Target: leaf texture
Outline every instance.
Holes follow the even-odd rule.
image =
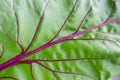
[[[47,43],[48,44],[65,37],[71,34],[78,33],[83,31],[85,33],[75,36],[71,37],[70,39],[66,38],[67,40],[63,41],[56,45],[52,45],[33,54],[20,59],[20,60],[14,62],[12,66],[0,71],[0,80],[119,80],[120,78],[120,20],[120,14],[119,16],[120,10],[120,0],[0,0],[0,66],[7,61],[8,61],[18,55],[22,55],[26,54]],[[95,29],[85,32],[84,31],[95,26],[99,24],[108,24]]]

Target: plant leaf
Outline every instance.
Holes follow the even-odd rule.
[[[52,39],[54,41],[62,38],[68,35],[74,33],[78,28],[79,32],[104,22],[115,19],[120,18],[119,14],[120,12],[119,0],[0,0],[0,55],[3,54],[0,58],[0,64],[1,64],[11,59],[25,50],[28,52],[34,50],[40,46],[48,42]],[[78,36],[76,36],[71,39],[55,45],[49,47],[34,54],[24,58],[16,62],[16,64],[4,70],[0,71],[0,80],[8,80],[12,79],[23,80],[112,80],[120,77],[120,39],[120,22],[118,22],[106,25],[102,27],[92,31],[83,34]],[[87,14],[87,13],[91,7],[91,11]],[[79,28],[78,27],[83,20],[83,22]],[[54,37],[57,33],[57,35],[54,39]],[[73,11],[73,6],[75,6]],[[43,18],[41,21],[41,16]],[[31,46],[28,48],[29,44]]]

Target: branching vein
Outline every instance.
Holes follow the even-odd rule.
[[[86,14],[83,18],[78,27],[76,31],[74,32],[77,33],[78,32],[84,21],[88,15],[92,10],[92,7],[90,7],[90,8]]]
[[[22,45],[20,44],[19,39],[19,30],[20,26],[19,28],[19,23],[17,14],[15,10],[14,4],[14,0],[13,1],[13,9],[16,22],[17,33],[16,37],[17,35],[16,41],[20,48],[21,48],[22,52],[24,52],[24,49]]]
[[[43,20],[46,8],[48,4],[49,0],[47,0],[45,6],[41,15],[40,16],[36,29],[32,39],[30,43],[26,49],[25,52],[27,52],[28,51],[30,47],[33,43],[36,37],[41,24]]]
[[[52,41],[57,37],[64,27],[66,23],[72,14],[74,10],[76,5],[77,5],[78,0],[76,0],[69,14],[64,21],[64,22],[61,27],[58,31],[57,33],[48,43]]]
[[[110,13],[108,16],[108,18],[104,21],[106,22],[111,18],[115,10],[115,1],[113,1],[113,5]]]
[[[55,73],[66,74],[70,74],[75,75],[84,76],[94,80],[97,80],[95,78],[90,76],[90,75],[78,73],[72,72],[65,72],[54,70],[46,66],[40,62],[36,60],[21,60],[23,61],[19,61],[19,63],[24,64],[25,63],[30,64],[31,63],[35,63],[39,65],[53,73],[53,74],[57,80],[58,80],[57,75],[56,77]]]

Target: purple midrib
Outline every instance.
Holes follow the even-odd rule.
[[[0,71],[7,67],[11,66],[11,65],[20,60],[33,54],[35,54],[35,53],[47,48],[51,46],[62,42],[67,41],[67,40],[79,35],[83,34],[96,29],[104,26],[105,25],[113,23],[120,21],[120,18],[118,18],[116,19],[102,23],[96,26],[92,27],[80,32],[73,33],[65,37],[55,41],[47,43],[41,46],[36,49],[26,53],[27,54],[22,54],[18,55],[15,57],[4,63],[0,65]]]

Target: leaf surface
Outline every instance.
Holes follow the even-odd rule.
[[[33,50],[46,43],[52,39],[56,35],[60,29],[63,24],[64,26],[60,32],[55,39],[56,40],[60,39],[76,31],[80,23],[83,19],[90,8],[92,8],[91,12],[87,15],[80,28],[79,31],[82,31],[99,24],[107,21],[115,19],[120,18],[120,0],[78,0],[73,11],[68,19],[66,19],[70,13],[74,5],[77,0],[20,0],[0,0],[0,56],[3,51],[4,46],[4,53],[0,59],[0,64],[5,62],[19,54],[22,50],[26,50],[26,53]],[[70,40],[51,46],[34,54],[24,58],[21,60],[40,60],[40,65],[37,62],[29,64],[20,64],[12,66],[0,72],[0,80],[10,80],[14,78],[21,80],[117,80],[120,76],[120,57],[119,59],[120,53],[120,21],[106,25],[102,27],[80,35],[76,36]],[[32,44],[29,43],[33,40]],[[28,48],[28,51],[26,49]]]

